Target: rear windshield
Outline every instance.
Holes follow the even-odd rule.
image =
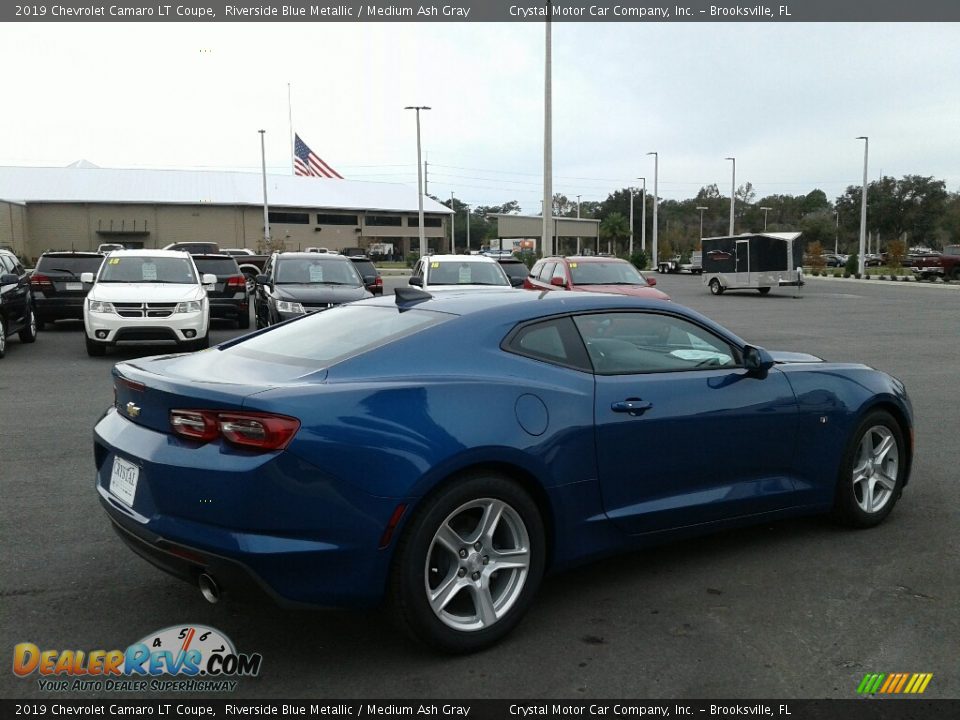
[[[48,275],[62,274],[67,276],[74,275],[78,276],[84,272],[97,273],[103,261],[103,256],[52,256],[42,256],[38,261],[36,269]]]
[[[520,262],[510,262],[508,263],[500,263],[501,267],[510,278],[525,278],[531,273],[524,263]]]
[[[325,367],[358,355],[442,322],[454,316],[441,313],[412,309],[401,310],[395,306],[344,305],[306,316],[301,319],[281,325],[267,332],[251,337],[222,351],[269,362],[319,368]]]
[[[374,275],[378,272],[372,262],[367,260],[362,261],[352,260],[355,267],[362,275]]]
[[[199,272],[202,274],[210,273],[222,277],[240,274],[239,268],[236,261],[230,256],[212,258],[203,258],[195,257],[193,258]]]
[[[98,281],[108,283],[155,283],[198,284],[192,261],[184,257],[144,256],[123,256],[111,255],[104,263]]]

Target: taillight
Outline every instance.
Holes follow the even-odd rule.
[[[206,411],[172,410],[170,414],[171,427],[175,433],[183,437],[205,443],[216,439],[219,435],[219,431],[216,414]]]
[[[226,284],[228,288],[244,288],[246,284],[245,276],[241,275],[236,275],[228,278]]]
[[[378,275],[376,278],[374,285],[378,286],[382,286],[383,282],[382,277]]]
[[[179,436],[200,442],[209,442],[221,437],[234,445],[267,451],[280,450],[286,447],[299,429],[301,423],[297,419],[285,416],[254,412],[227,412],[211,410],[183,410],[175,409],[170,411],[170,421],[173,432]]]
[[[30,282],[30,287],[40,289],[47,288],[52,288],[53,284],[49,277],[35,272],[31,275]]]

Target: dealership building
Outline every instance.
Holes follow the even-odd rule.
[[[212,241],[224,248],[263,249],[264,227],[263,211],[264,201],[263,176],[259,173],[172,170],[106,169],[83,162],[64,168],[30,167],[0,167],[0,247],[9,247],[30,262],[47,249],[95,250],[101,243],[120,243],[129,248],[160,248],[175,242]],[[275,245],[281,241],[287,251],[321,246],[330,250],[358,247],[400,257],[419,250],[418,201],[416,188],[398,184],[280,175],[266,175],[270,233]],[[450,209],[426,196],[424,200],[424,233],[431,250],[448,251],[447,226]]]

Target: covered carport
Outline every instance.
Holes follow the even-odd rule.
[[[600,250],[599,242],[600,220],[562,217],[553,217],[552,221],[553,225],[554,246],[559,254],[577,254],[588,249],[597,254]],[[538,249],[543,247],[542,237],[543,217],[511,214],[489,214],[488,218],[497,220],[497,235],[500,240],[508,239],[540,238]]]

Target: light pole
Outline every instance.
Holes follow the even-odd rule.
[[[549,15],[545,24],[545,60],[544,91],[544,146],[543,169],[544,173],[543,190],[542,231],[542,248],[543,258],[554,254],[551,217],[552,213],[552,44],[552,31]]]
[[[465,204],[466,222],[466,253],[469,254],[470,252],[470,206],[467,204]]]
[[[646,177],[641,178],[637,178],[643,181],[642,187],[641,206],[641,248],[644,253],[646,252],[646,224],[645,220],[646,212]]]
[[[732,161],[732,173],[731,194],[730,205],[729,228],[728,235],[733,236],[735,228],[735,188],[736,166],[736,161],[734,157],[727,157],[726,160]]]
[[[420,257],[425,257],[427,252],[424,229],[423,204],[423,170],[421,152],[420,110],[430,110],[431,108],[427,106],[406,106],[404,110],[414,110],[416,114],[417,156],[418,178],[418,219],[419,253]]]
[[[758,208],[764,212],[764,232],[766,232],[767,228],[767,213],[773,208],[767,207],[760,206],[762,207]]]
[[[700,213],[700,237],[701,243],[703,238],[703,213],[709,208],[705,206],[697,206],[696,208]]]
[[[268,198],[267,193],[267,183],[265,161],[265,130],[262,129],[258,131],[261,137],[262,180],[263,190],[263,208],[264,230],[264,243],[267,253],[271,252],[271,239],[269,223]]]
[[[863,276],[865,269],[865,256],[864,258],[866,231],[867,201],[867,182],[868,160],[868,153],[869,141],[867,136],[859,136],[855,139],[861,139],[865,141],[864,150],[864,163],[862,192],[861,215],[859,245],[858,264],[858,273]]]
[[[656,268],[658,260],[658,168],[658,152],[648,152],[647,155],[653,155],[655,159],[654,192],[653,220],[652,257],[652,267]]]
[[[634,200],[635,190],[632,186],[628,188],[630,193],[629,206],[629,256],[633,256],[634,226]]]
[[[834,254],[837,255],[839,254],[838,247],[839,225],[839,211],[835,211],[836,226],[835,233],[835,250]]]
[[[581,217],[581,195],[577,194],[577,218],[580,219]],[[581,238],[578,234],[577,239],[577,248],[576,252],[578,256],[581,251]]]
[[[454,212],[451,216],[451,254],[455,254],[455,211],[454,194],[451,190],[451,210]],[[467,252],[469,255],[469,248]]]

